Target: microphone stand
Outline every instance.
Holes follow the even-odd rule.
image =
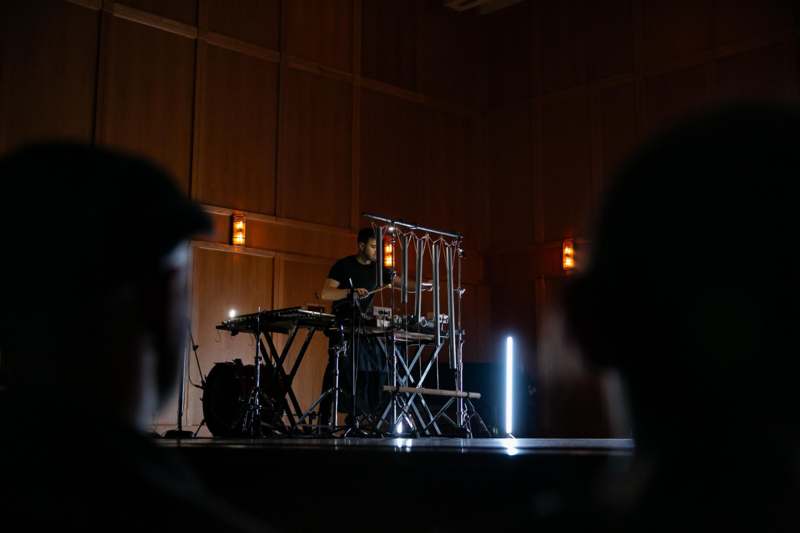
[[[360,327],[360,306],[358,300],[358,295],[355,290],[352,278],[348,278],[351,295],[352,318],[351,335],[351,346],[352,350],[351,359],[352,388],[351,395],[352,403],[351,422],[352,426],[348,431],[355,429],[357,431],[359,427],[357,405],[357,360],[359,351],[359,347],[356,338],[357,318],[358,320],[358,327]]]
[[[193,432],[183,429],[182,423],[183,413],[183,405],[185,398],[185,377],[187,369],[188,350],[186,350],[182,359],[181,370],[179,384],[179,392],[177,418],[177,429],[168,431],[164,434],[164,438],[177,438],[175,439],[191,438],[195,435]],[[196,351],[198,347],[195,343],[190,328],[189,332],[192,348],[197,358],[197,353]],[[205,380],[201,372],[201,377],[202,389],[205,385]]]

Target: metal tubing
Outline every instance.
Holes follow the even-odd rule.
[[[375,287],[378,288],[383,286],[383,262],[384,258],[383,239],[383,228],[379,226],[375,228],[376,246],[377,251],[376,260],[376,282]]]
[[[408,302],[408,274],[409,254],[409,250],[411,239],[412,238],[410,233],[401,236],[402,256],[402,262],[401,267],[402,267],[401,290],[401,304],[405,306]]]
[[[439,261],[440,251],[440,243],[433,243],[431,247],[431,254],[433,274],[433,310],[434,318],[435,338],[436,346],[441,345],[441,336],[440,297]]]
[[[445,251],[446,276],[447,294],[447,300],[449,325],[448,329],[449,343],[449,368],[452,370],[457,367],[456,360],[457,343],[456,336],[457,324],[456,309],[454,299],[454,274],[453,270],[454,264],[454,250],[452,246],[446,246]]]
[[[418,324],[421,320],[422,316],[422,286],[423,264],[425,245],[425,238],[416,238],[416,267],[415,280],[416,284],[415,289],[416,296],[415,303],[415,310],[414,315]]]
[[[461,239],[462,235],[459,233],[440,230],[425,227],[398,220],[394,220],[390,218],[378,215],[366,213],[362,213],[362,216],[368,219],[387,223],[394,226],[436,235],[456,239]]]

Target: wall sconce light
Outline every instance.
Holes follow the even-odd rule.
[[[576,265],[575,260],[575,248],[573,239],[566,239],[562,241],[562,267],[565,272],[573,271]]]
[[[394,263],[393,260],[393,251],[394,247],[391,238],[384,239],[383,262],[383,266],[387,268],[392,268]]]
[[[240,214],[234,214],[232,217],[232,234],[231,241],[233,245],[240,246],[244,246],[246,239],[246,219],[244,215]]]

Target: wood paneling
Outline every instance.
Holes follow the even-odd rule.
[[[486,345],[490,347],[500,345],[498,341],[508,335],[515,337],[515,351],[523,368],[530,369],[535,368],[535,338],[534,334],[535,314],[536,310],[534,280],[519,278],[514,279],[509,276],[504,283],[491,286],[491,334]],[[513,261],[514,257],[506,257],[505,261]]]
[[[709,100],[708,73],[706,66],[698,66],[645,79],[643,100],[644,106],[644,120],[649,133],[668,126],[698,108]]]
[[[286,52],[290,55],[295,56],[348,72],[352,70],[353,0],[292,0],[284,3],[286,14]]]
[[[532,40],[530,3],[523,2],[492,16],[490,20],[490,36],[489,87],[489,106],[501,106],[515,101],[529,99],[532,95]]]
[[[279,146],[280,172],[278,179],[279,216],[346,228],[350,226],[351,212],[351,164],[352,92],[349,84],[300,71],[290,70],[285,84],[284,115]]]
[[[659,69],[678,61],[685,60],[707,52],[713,47],[712,34],[712,0],[682,0],[670,2],[664,2],[660,0],[642,0],[642,11],[643,54],[645,66],[654,69]]]
[[[159,0],[122,0],[115,3],[138,9],[150,13],[191,25],[197,25],[197,0],[171,0],[167,1]]]
[[[489,179],[489,127],[488,114],[484,113],[478,116],[471,117],[468,122],[467,143],[467,179],[469,190],[466,201],[468,211],[464,215],[467,221],[464,229],[466,249],[483,253],[491,246],[490,234],[491,202],[487,195],[487,191],[491,190],[492,183]]]
[[[274,63],[200,43],[203,62],[200,94],[198,104],[198,145],[196,182],[193,186],[193,197],[204,203],[266,214],[275,214],[275,155],[277,132],[277,116],[278,66]]]
[[[601,177],[600,181],[601,189],[610,183],[611,176],[617,168],[632,152],[636,146],[638,141],[636,117],[636,96],[635,85],[631,83],[600,89],[595,96],[593,103],[595,107],[599,130],[601,166]]]
[[[194,247],[193,252],[192,282],[192,328],[202,369],[207,376],[216,362],[232,361],[235,357],[242,359],[243,363],[252,365],[255,352],[254,336],[242,334],[235,336],[216,330],[214,326],[228,317],[229,310],[234,309],[240,314],[254,312],[259,308],[271,310],[273,298],[274,259],[212,250]],[[186,424],[197,425],[203,420],[201,396],[203,392],[193,387],[187,387]],[[196,362],[192,356],[190,367],[190,374],[194,382],[200,382]],[[161,415],[167,424],[174,419],[173,410],[168,409]]]
[[[612,0],[600,2],[586,2],[584,11],[586,32],[586,45],[588,65],[588,79],[593,80],[633,73],[633,46],[634,36],[633,13],[631,0]]]
[[[362,74],[366,77],[410,90],[416,90],[417,65],[418,3],[414,1],[396,2],[377,2],[368,0],[363,2],[362,59]]]
[[[798,45],[794,42],[773,45],[739,54],[719,60],[716,65],[717,96],[725,101],[740,98],[758,98],[784,100],[798,97]]]
[[[457,102],[472,108],[484,108],[488,102],[488,81],[485,73],[488,61],[486,36],[476,13],[464,13],[457,15],[443,6],[440,2],[428,0],[422,2],[419,23],[419,41],[417,58],[418,74],[418,90],[427,95],[431,95],[443,100]]]
[[[529,102],[521,102],[493,111],[490,115],[490,131],[489,135],[491,158],[489,162],[489,170],[494,185],[489,188],[491,208],[491,244],[499,248],[533,243],[534,237],[533,203],[532,164],[530,149],[532,143],[531,130],[532,121]]]
[[[328,260],[351,254],[355,250],[356,234],[343,229],[333,228],[302,222],[291,221],[255,214],[245,213],[247,222],[246,247],[256,251],[267,251],[286,256],[303,256],[307,258],[318,258]],[[198,239],[204,242],[227,246],[230,242],[231,220],[232,210],[213,208],[207,208],[211,213],[213,232]]]
[[[470,231],[474,236],[474,227],[469,229],[469,212],[476,196],[470,194],[473,188],[468,169],[470,158],[468,151],[468,142],[469,122],[466,118],[442,112],[428,110],[424,116],[423,129],[420,133],[425,136],[422,147],[423,165],[422,179],[425,184],[424,192],[419,199],[423,210],[421,220],[427,220],[426,225],[451,231]]]
[[[462,302],[462,326],[465,331],[465,337],[463,351],[463,361],[468,362],[492,362],[497,361],[498,354],[489,347],[491,312],[491,294],[488,286],[464,284],[465,292]]]
[[[422,106],[372,91],[363,89],[361,115],[361,146],[360,211],[381,213],[393,217],[421,223],[423,212],[416,200],[425,189],[421,158],[422,142],[420,138],[423,118]]]
[[[591,155],[589,109],[589,98],[586,90],[580,89],[549,98],[543,108],[542,123],[542,194],[544,199],[543,232],[546,241],[560,240],[565,237],[581,235],[590,212],[594,192],[591,177]]]
[[[193,40],[104,14],[104,36],[101,63],[100,97],[98,115],[98,141],[150,157],[169,171],[178,181],[183,190],[188,190],[191,147],[192,112],[194,89],[194,68],[195,44]]]
[[[280,50],[280,0],[239,0],[232,2],[225,0],[201,0],[206,11],[207,30],[218,33],[273,50]]]
[[[42,5],[24,1],[8,1],[0,6],[0,115],[0,154],[24,143],[45,139],[62,138],[90,142],[92,138],[99,13],[64,2],[50,2]]]
[[[792,7],[793,2],[789,0],[738,0],[734,2],[716,2],[714,6],[714,28],[717,45],[728,45],[733,43],[770,37],[783,34],[792,30],[797,23]]]
[[[541,34],[542,74],[543,89],[545,93],[576,86],[585,83],[587,75],[585,44],[585,28],[586,20],[583,15],[582,3],[578,0],[561,1],[557,0],[550,0],[543,3],[540,9],[541,17],[539,21]]]

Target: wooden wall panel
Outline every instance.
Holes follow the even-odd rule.
[[[8,1],[0,5],[0,118],[0,154],[26,142],[55,138],[63,138],[86,142],[92,141],[98,27],[99,13],[64,2],[50,2],[43,5],[24,1]]]
[[[534,232],[533,208],[534,196],[532,180],[532,161],[530,148],[532,144],[531,127],[532,122],[530,104],[526,101],[492,111],[489,120],[490,124],[489,135],[491,158],[489,164],[489,170],[493,183],[502,185],[489,187],[491,220],[491,242],[494,247],[501,248],[517,245],[527,245],[534,241]]]
[[[713,46],[712,34],[712,0],[683,0],[671,2],[665,2],[658,0],[643,0],[642,7],[643,60],[646,67],[657,70],[675,62],[692,58],[711,50]]]
[[[523,2],[491,16],[489,23],[490,40],[489,85],[489,103],[492,107],[530,98],[533,94],[532,87],[532,40],[530,3]]]
[[[311,303],[322,303],[317,296],[333,262],[321,262],[291,261],[287,260],[282,262],[281,269],[281,286],[278,301],[281,307],[300,306]],[[313,338],[311,343],[298,371],[293,388],[303,409],[307,409],[320,394],[323,376],[327,363],[327,337],[321,332],[317,332]],[[297,352],[301,344],[305,340],[306,332],[302,331],[295,341],[293,353],[287,357],[286,367],[291,368],[295,361]]]
[[[421,138],[423,115],[422,106],[386,95],[367,90],[361,90],[361,145],[360,212],[375,212],[418,223],[425,215],[416,200],[425,188],[421,158],[422,144]]]
[[[159,0],[121,0],[114,3],[132,7],[150,13],[181,22],[188,25],[197,25],[197,6],[198,0],[171,0],[167,1]]]
[[[420,133],[424,139],[422,146],[423,168],[422,179],[425,184],[424,191],[419,200],[422,207],[422,223],[435,228],[440,228],[451,231],[459,231],[475,235],[476,228],[470,223],[469,211],[471,200],[469,194],[472,188],[468,167],[469,163],[468,138],[469,120],[463,117],[442,112],[428,110],[424,116],[423,129]]]
[[[561,1],[557,0],[550,0],[541,4],[539,21],[541,35],[542,79],[543,89],[545,93],[568,88],[585,83],[587,76],[587,67],[585,46],[586,20],[584,16],[582,3],[578,0]]]
[[[191,147],[192,112],[194,89],[194,70],[195,42],[184,37],[104,14],[104,33],[100,87],[100,107],[98,111],[98,141],[150,157],[169,171],[184,190],[188,191]]]
[[[273,50],[280,50],[280,0],[239,0],[232,2],[225,0],[201,0],[206,11],[208,30],[212,32],[218,33]]]
[[[759,98],[785,100],[798,97],[798,43],[782,43],[739,54],[719,60],[716,65],[717,96],[725,101],[740,98]]]
[[[217,324],[228,317],[229,310],[234,309],[240,314],[256,311],[259,306],[263,309],[271,309],[273,300],[274,259],[270,258],[205,249],[195,246],[193,250],[192,281],[192,329],[195,341],[199,345],[198,354],[203,372],[207,375],[216,362],[232,361],[235,357],[242,359],[243,363],[252,365],[255,352],[255,346],[253,336],[242,334],[235,336],[214,329]],[[202,391],[187,385],[186,424],[196,427],[202,420]],[[199,375],[196,362],[192,355],[189,373],[195,383],[199,383]],[[174,409],[167,409],[162,414],[162,423],[174,424]]]
[[[636,89],[634,83],[599,89],[592,104],[596,107],[596,115],[599,123],[600,155],[600,188],[604,189],[610,182],[611,177],[618,167],[634,150],[638,142],[636,104]]]
[[[498,360],[498,353],[491,349],[489,341],[493,336],[490,329],[491,315],[491,294],[488,286],[464,284],[465,292],[462,302],[462,326],[465,331],[465,338],[463,352],[463,361],[468,362],[494,362]]]
[[[480,18],[474,13],[463,13],[457,16],[439,2],[430,0],[422,2],[419,25],[419,42],[417,58],[418,74],[418,91],[445,101],[456,102],[472,108],[485,108],[488,102],[488,81],[485,73],[488,63],[488,44],[485,33],[480,24]]]
[[[536,308],[535,291],[535,281],[528,279],[515,279],[509,277],[505,283],[491,286],[491,336],[488,337],[486,346],[488,350],[501,345],[502,339],[509,335],[513,336],[515,340],[515,350],[520,366],[529,371],[529,376],[535,368],[536,362],[535,355],[536,341],[534,330]],[[506,259],[512,260],[511,256]]]
[[[708,102],[709,91],[708,82],[708,72],[706,66],[698,66],[645,79],[643,100],[644,108],[644,122],[647,128],[646,132],[651,134],[656,130],[665,127]]]
[[[285,85],[284,116],[279,147],[280,173],[278,180],[278,215],[285,217],[345,228],[350,227],[352,195],[351,166],[352,90],[350,84],[301,71],[289,70]]]
[[[323,2],[316,0],[292,0],[284,3],[286,10],[286,53],[347,72],[352,71],[353,49],[353,0],[327,0]]]
[[[738,0],[734,2],[716,2],[714,6],[714,29],[717,45],[724,45],[756,39],[769,38],[789,32],[796,26],[796,21],[792,6],[793,2],[786,0]]]
[[[631,0],[613,0],[600,2],[586,2],[584,14],[586,18],[586,41],[588,80],[594,80],[634,73],[634,39],[633,6]]]
[[[278,64],[201,43],[201,56],[204,60],[198,104],[198,166],[192,192],[195,199],[208,204],[267,214],[275,214],[275,166],[277,129]]]
[[[362,24],[362,73],[365,77],[377,80],[410,90],[415,90],[417,86],[417,68],[418,2],[413,1],[401,2],[377,2],[369,0],[361,3],[363,7]]]
[[[476,250],[484,254],[491,244],[490,238],[491,198],[486,194],[492,187],[489,178],[489,152],[488,113],[483,113],[478,116],[471,117],[468,122],[467,141],[467,180],[469,188],[465,202],[467,210],[465,214],[467,220],[464,230],[466,240],[465,247],[469,250]]]
[[[557,241],[569,236],[581,235],[592,206],[593,190],[591,171],[591,150],[588,91],[580,89],[549,98],[542,112],[542,169],[543,221],[543,233],[546,241]]]

